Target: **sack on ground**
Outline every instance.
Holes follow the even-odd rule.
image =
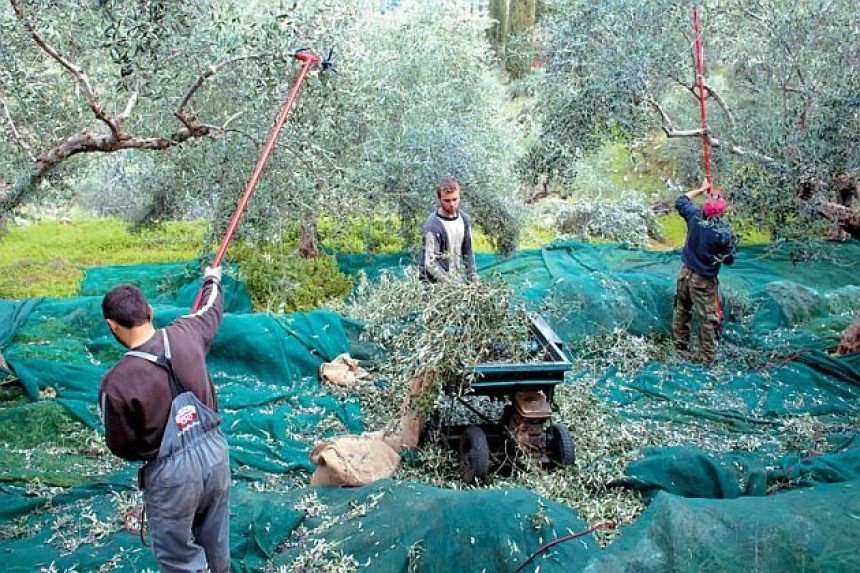
[[[359,366],[359,361],[350,357],[348,354],[341,354],[331,362],[320,365],[320,379],[323,383],[327,383],[348,388],[352,388],[356,386],[360,380],[369,376],[368,372]]]
[[[310,459],[317,467],[311,479],[311,485],[358,486],[369,484],[377,480],[390,478],[399,466],[400,458],[397,452],[383,440],[367,436],[344,436],[322,442],[315,447],[310,455]]]

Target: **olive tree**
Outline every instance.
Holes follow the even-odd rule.
[[[340,121],[335,137],[338,144],[348,140],[348,186],[366,199],[362,205],[374,209],[387,204],[401,216],[408,239],[417,240],[420,222],[435,204],[434,186],[442,175],[458,178],[464,191],[464,204],[477,223],[504,252],[515,248],[518,233],[516,180],[511,168],[518,155],[519,133],[503,115],[507,97],[485,35],[488,20],[458,8],[458,2],[429,3],[403,2],[400,9],[380,17],[369,17],[357,22],[348,65],[339,64],[338,83],[350,91],[350,98],[341,98],[337,107]]]
[[[145,219],[216,214],[223,222],[233,210],[299,67],[292,57],[298,48],[308,47],[327,57],[333,48],[335,67],[318,66],[304,85],[248,210],[245,228],[261,238],[274,235],[283,221],[310,222],[320,213],[395,212],[410,222],[432,202],[432,185],[440,175],[459,176],[477,220],[502,249],[513,248],[517,229],[510,164],[516,159],[516,134],[499,118],[505,95],[496,77],[484,32],[489,23],[451,1],[433,3],[403,2],[396,10],[381,12],[377,1],[320,0],[295,3],[287,9],[270,3],[211,0],[185,4],[165,1],[88,3],[12,0],[1,13],[0,92],[3,113],[2,172],[14,183],[3,199],[2,213],[57,190],[88,185],[96,203],[139,202],[137,216]]]
[[[157,162],[138,164],[138,168],[150,166],[142,180],[152,185],[139,190],[144,196],[160,195],[161,203],[171,203],[186,190],[206,185],[213,166],[183,162],[180,149],[201,141],[225,143],[259,138],[258,112],[274,102],[277,69],[284,67],[295,34],[284,22],[243,20],[242,13],[229,2],[107,2],[91,3],[11,0],[0,14],[2,33],[0,96],[4,109],[3,177],[15,181],[2,203],[3,214],[51,189],[61,190],[76,180],[74,173],[91,165],[96,156],[142,152],[163,152]],[[110,181],[102,193],[111,194]]]
[[[501,252],[515,249],[519,231],[517,185],[512,166],[519,155],[519,134],[503,116],[506,96],[485,32],[490,22],[452,0],[431,3],[406,1],[385,12],[373,8],[374,3],[334,2],[322,3],[305,17],[314,23],[316,45],[324,46],[324,56],[333,51],[333,69],[308,85],[286,142],[273,158],[269,182],[261,192],[265,198],[258,201],[258,228],[268,228],[278,220],[299,216],[311,235],[318,214],[336,215],[338,220],[355,215],[395,214],[399,218],[407,245],[417,246],[421,219],[434,207],[436,182],[443,176],[455,176],[463,186],[465,207]]]
[[[821,214],[834,216],[833,197],[826,194],[830,182],[856,174],[860,163],[860,41],[860,27],[853,3],[841,0],[826,3],[730,0],[701,2],[700,10],[706,67],[704,77],[708,127],[700,119],[694,46],[693,3],[662,0],[587,2],[569,0],[556,2],[554,15],[544,22],[547,70],[538,95],[541,132],[521,166],[532,181],[565,181],[575,177],[575,162],[610,138],[638,144],[656,135],[669,139],[691,178],[702,178],[701,139],[706,137],[712,149],[716,184],[727,187],[729,198],[777,238],[803,236],[815,228]]]

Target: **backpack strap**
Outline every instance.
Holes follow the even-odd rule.
[[[170,388],[172,397],[175,399],[178,395],[186,392],[186,389],[176,377],[172,366],[170,346],[166,331],[162,328],[163,339],[165,354],[161,356],[146,352],[131,350],[126,352],[125,355],[140,358],[148,361],[166,370],[168,375],[168,381]]]

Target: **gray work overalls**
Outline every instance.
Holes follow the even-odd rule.
[[[207,571],[214,573],[229,573],[229,500],[230,472],[227,442],[220,428],[220,415],[205,405],[191,392],[186,390],[175,376],[172,368],[170,347],[166,332],[162,329],[165,353],[162,357],[140,351],[128,351],[126,355],[145,359],[167,370],[173,400],[157,458],[144,465],[140,474],[146,514],[153,550],[161,571],[178,572]]]

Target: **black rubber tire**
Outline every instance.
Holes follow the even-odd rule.
[[[482,428],[475,425],[466,427],[460,442],[460,467],[464,482],[468,485],[476,485],[480,483],[487,483],[490,459],[489,447],[486,434]]]
[[[547,456],[556,466],[569,466],[575,464],[575,446],[574,441],[568,429],[564,424],[558,423],[553,423],[547,429]]]

